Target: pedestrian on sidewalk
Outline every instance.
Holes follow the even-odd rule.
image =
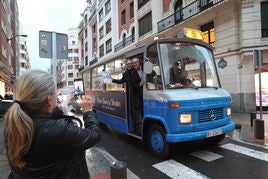
[[[81,106],[83,110],[84,129],[73,124],[71,118],[60,113],[55,113],[57,106],[57,99],[56,88],[53,76],[40,70],[30,70],[21,76],[17,84],[14,96],[14,102],[6,113],[4,117],[6,124],[5,133],[4,133],[6,144],[6,152],[11,170],[9,175],[9,179],[41,178],[59,179],[57,178],[72,179],[88,179],[89,175],[85,155],[85,151],[97,143],[101,138],[96,115],[92,108],[92,98],[88,96],[81,96]]]

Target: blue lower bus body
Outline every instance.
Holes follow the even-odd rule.
[[[168,142],[172,142],[172,143],[188,141],[203,139],[208,138],[208,134],[211,132],[216,131],[222,131],[221,134],[225,134],[230,132],[234,130],[235,128],[235,124],[232,122],[230,122],[230,123],[224,126],[217,128],[215,128],[211,130],[206,130],[194,132],[183,133],[179,134],[167,134],[166,137],[166,141]]]

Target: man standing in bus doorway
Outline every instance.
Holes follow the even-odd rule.
[[[129,117],[132,118],[133,114],[132,113],[132,101],[133,87],[131,79],[131,72],[133,71],[133,67],[132,64],[131,59],[127,59],[125,65],[126,70],[123,72],[122,77],[121,79],[112,79],[113,84],[114,83],[121,84],[126,83],[127,93],[128,105],[129,115],[130,113]]]
[[[141,67],[140,60],[137,58],[133,58],[132,61],[133,68],[134,68],[131,74],[132,81],[133,85],[132,108],[133,116],[136,126],[136,133],[139,135],[141,135],[141,129],[143,110],[143,92],[144,78],[144,74]]]

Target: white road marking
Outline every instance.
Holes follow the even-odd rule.
[[[216,160],[223,157],[223,156],[217,154],[206,150],[202,150],[200,151],[199,151],[191,153],[191,155],[195,156],[196,157],[206,161],[209,162]]]
[[[219,147],[226,149],[239,153],[252,157],[257,159],[266,161],[267,163],[268,159],[268,153],[263,152],[256,150],[252,149],[237,145],[229,143],[227,144],[222,145]]]
[[[208,177],[190,168],[173,160],[168,160],[160,163],[158,163],[153,165],[153,167],[157,169],[168,176],[174,179],[207,179]]]

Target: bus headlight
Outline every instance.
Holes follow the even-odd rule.
[[[192,115],[190,114],[180,114],[179,118],[179,122],[182,124],[185,124],[193,122],[192,121]]]
[[[229,117],[231,114],[231,108],[227,108],[227,111],[226,112]]]

